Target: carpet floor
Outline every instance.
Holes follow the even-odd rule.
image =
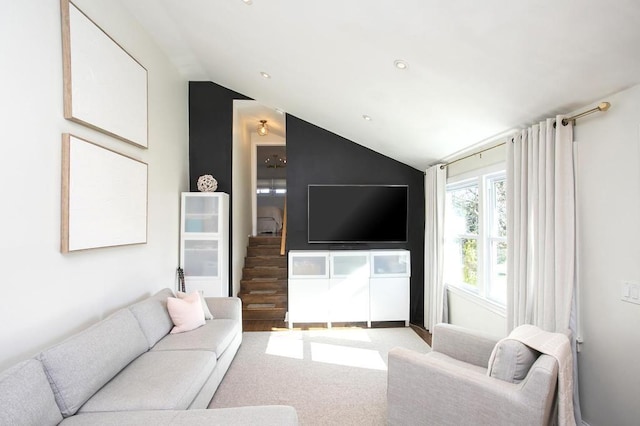
[[[412,329],[408,328],[343,328],[262,332],[244,332],[242,344],[232,364],[210,403],[209,408],[214,408],[277,404],[293,406],[297,411],[301,425],[385,425],[386,418],[387,354],[392,347],[401,346],[425,353],[431,349]]]

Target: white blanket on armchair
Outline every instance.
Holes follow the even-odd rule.
[[[513,330],[504,340],[517,340],[525,345],[542,353],[554,357],[558,363],[558,392],[557,396],[558,412],[557,410],[558,417],[557,421],[559,426],[576,426],[574,414],[573,401],[573,360],[571,348],[568,337],[564,334],[545,331],[533,325],[521,325]],[[495,349],[489,361],[489,367],[493,364],[495,353]]]

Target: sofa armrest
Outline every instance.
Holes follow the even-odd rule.
[[[481,369],[473,367],[464,368],[460,362],[440,353],[432,352],[424,354],[404,348],[394,348],[389,352],[387,400],[389,425],[475,425],[545,425],[549,414],[546,402],[555,395],[544,392],[542,387],[539,395],[534,397],[530,392],[523,391],[524,384],[514,384],[487,376]]]
[[[437,352],[443,353],[455,359],[486,368],[491,354],[499,339],[477,331],[449,324],[440,323],[435,326],[433,332],[432,349]]]
[[[242,321],[242,303],[240,299],[236,297],[206,297],[205,300],[214,318],[219,318],[232,319]]]

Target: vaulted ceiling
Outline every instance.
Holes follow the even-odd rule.
[[[483,0],[143,0],[120,0],[136,17],[187,79],[212,81],[250,97],[269,108],[284,111],[418,169],[494,139],[507,132],[556,113],[564,113],[605,100],[605,96],[640,82],[640,2],[636,0]],[[399,70],[393,63],[400,59],[409,66]]]

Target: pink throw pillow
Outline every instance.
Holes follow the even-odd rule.
[[[205,320],[209,320],[213,319],[213,316],[209,309],[206,301],[202,293],[202,291],[198,291],[200,298]],[[179,291],[177,291],[176,295],[179,299],[183,299],[189,294]]]
[[[200,295],[196,292],[188,294],[181,299],[172,297],[167,297],[167,307],[171,318],[175,326],[172,329],[170,333],[173,334],[189,331],[197,328],[205,324],[204,315],[200,298]]]

